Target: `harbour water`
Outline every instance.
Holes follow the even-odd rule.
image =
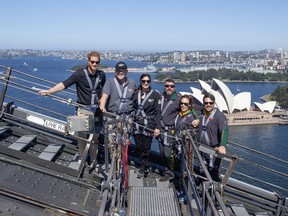
[[[269,190],[278,191],[288,197],[288,168],[287,164],[288,158],[287,154],[288,150],[288,125],[258,125],[256,126],[234,126],[229,128],[230,135],[229,140],[244,146],[273,156],[283,161],[281,161],[266,157],[250,151],[241,149],[233,145],[229,145],[228,149],[229,153],[239,155],[242,159],[236,165],[235,171],[243,173],[248,176],[238,175],[237,172],[231,176]],[[9,66],[13,67],[13,69],[57,83],[62,81],[71,75],[70,69],[76,65],[85,64],[85,60],[80,60],[64,59],[53,57],[23,57],[11,59],[0,59],[0,65]],[[272,93],[278,86],[288,85],[285,83],[266,83],[251,82],[247,83],[241,82],[235,82],[231,83],[226,83],[234,95],[240,92],[249,91],[252,95],[252,102],[261,102],[260,97],[266,94]],[[67,108],[67,105],[60,102],[51,103],[51,98],[42,97],[36,94],[31,97],[31,93],[24,92],[16,88],[8,90],[7,94],[12,95],[21,94],[21,100],[33,103],[37,105],[43,105],[47,108],[62,113],[64,109],[67,116],[74,114],[74,108],[71,106]],[[177,83],[177,91],[182,91],[191,92],[190,86],[200,88],[199,83]],[[283,175],[262,170],[258,171],[249,162],[267,166],[271,169],[284,173]],[[143,67],[148,65],[144,63],[136,61],[126,61],[129,67]],[[163,83],[152,82],[153,88],[163,92]],[[62,92],[57,94],[59,97],[70,98],[75,102],[75,97]],[[139,83],[139,76],[142,74],[130,73],[129,77],[135,79],[136,83]],[[117,61],[107,60],[103,60],[102,63],[109,66],[114,66]],[[34,82],[24,85],[40,88]],[[40,81],[36,82],[43,84],[41,88],[45,89],[50,87]],[[262,179],[262,183],[246,176]],[[153,142],[153,148],[158,149],[157,142]],[[114,73],[108,73],[107,78],[114,76]],[[21,74],[14,73],[12,76],[21,77]],[[277,187],[263,183],[269,182]],[[0,72],[5,73],[4,69],[0,69]],[[24,107],[28,105],[20,104]],[[152,78],[156,75],[151,74]],[[37,111],[37,106],[34,111]]]

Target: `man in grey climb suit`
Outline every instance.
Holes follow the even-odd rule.
[[[228,140],[228,125],[226,116],[217,108],[215,106],[215,99],[214,95],[210,93],[206,93],[203,98],[203,102],[204,108],[200,116],[200,123],[198,129],[199,130],[198,134],[198,138],[199,142],[214,148],[217,151],[222,154],[226,154],[226,148]],[[217,157],[207,154],[203,154],[203,158],[211,176],[214,181],[220,182],[221,178],[220,177],[220,171],[221,159]]]
[[[106,106],[107,106],[107,111],[112,112],[118,115],[130,115],[133,110],[132,96],[134,95],[136,85],[134,80],[130,79],[127,78],[127,72],[128,74],[127,65],[123,62],[118,62],[115,67],[115,77],[108,79],[103,87],[102,96],[100,100],[100,108],[102,112],[106,112]],[[108,107],[107,105],[107,101],[108,103]]]
[[[160,153],[163,159],[165,167],[164,175],[158,181],[165,181],[170,180],[174,178],[174,165],[175,167],[174,161],[175,161],[173,149],[173,144],[175,132],[174,130],[175,118],[179,113],[180,109],[179,105],[180,103],[181,95],[176,93],[176,88],[174,80],[170,79],[166,79],[164,86],[164,91],[161,100],[161,134],[158,138],[159,143]]]

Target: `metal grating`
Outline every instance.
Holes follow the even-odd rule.
[[[167,188],[145,187],[130,187],[130,195],[128,212],[129,211],[128,215],[131,216],[181,216],[180,209],[177,201],[176,200],[174,192],[172,188]]]

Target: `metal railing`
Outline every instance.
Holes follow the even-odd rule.
[[[231,174],[236,163],[238,158],[235,156],[231,156],[227,154],[223,155],[219,154],[212,148],[203,145],[199,143],[195,143],[193,138],[189,132],[182,131],[182,143],[184,144],[182,147],[183,154],[182,159],[182,170],[183,174],[182,183],[187,200],[187,204],[191,215],[194,215],[195,208],[193,208],[192,201],[195,200],[197,210],[200,215],[220,215],[218,211],[221,208],[221,214],[226,216],[231,215],[230,214],[224,203],[221,195],[223,191],[223,186],[225,186],[229,177]],[[220,158],[229,162],[229,167],[227,171],[222,179],[221,183],[213,181],[211,176],[208,170],[202,157],[201,153],[209,154]],[[194,158],[196,158],[200,167],[203,172],[200,174],[204,176],[195,175],[194,169],[195,163]],[[199,193],[199,190],[195,181],[196,177],[200,177],[202,180],[202,192]],[[186,184],[185,178],[188,180]]]

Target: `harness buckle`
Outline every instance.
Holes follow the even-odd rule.
[[[202,127],[203,132],[204,131],[208,130],[207,129],[207,128],[204,124]]]
[[[139,105],[138,108],[138,109],[142,111],[144,108],[144,106],[143,105]]]
[[[126,102],[126,98],[121,97],[120,100],[121,103],[125,103]]]

